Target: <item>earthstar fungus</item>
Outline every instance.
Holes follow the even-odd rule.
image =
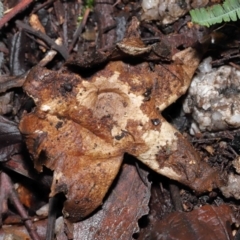
[[[189,48],[173,56],[173,64],[165,65],[156,65],[153,71],[146,62],[135,64],[120,61],[110,62],[97,72],[86,79],[74,73],[66,73],[59,71],[52,71],[39,67],[33,68],[28,75],[23,89],[34,99],[36,106],[33,112],[26,114],[20,122],[20,129],[25,137],[27,146],[34,162],[35,168],[41,172],[43,165],[54,171],[53,182],[51,188],[51,196],[63,192],[67,199],[64,204],[63,214],[72,221],[77,221],[88,215],[100,205],[105,195],[118,172],[122,162],[124,153],[128,153],[134,156],[155,171],[170,178],[180,182],[199,192],[210,190],[214,187],[218,186],[222,183],[216,172],[209,167],[205,162],[201,161],[197,153],[184,137],[160,115],[160,112],[186,92],[194,72],[198,65],[200,60],[195,50]]]

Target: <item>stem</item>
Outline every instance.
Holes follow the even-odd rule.
[[[15,16],[20,12],[24,10],[29,4],[33,2],[33,0],[24,0],[20,1],[16,6],[14,6],[12,10],[3,16],[0,20],[0,29]]]

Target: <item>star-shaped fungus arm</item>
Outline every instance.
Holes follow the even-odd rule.
[[[74,73],[59,71],[50,71],[46,69],[37,67],[31,70],[24,85],[24,90],[34,99],[36,107],[33,112],[25,115],[20,124],[20,130],[24,134],[29,151],[32,156],[36,169],[41,172],[43,165],[55,172],[51,189],[51,196],[61,192],[65,194],[66,198],[63,213],[74,222],[88,215],[100,205],[106,193],[117,174],[121,165],[124,153],[128,153],[136,157],[155,171],[168,177],[176,180],[198,191],[206,191],[221,184],[216,174],[206,163],[203,163],[193,148],[181,134],[175,129],[161,116],[160,112],[184,93],[188,87],[192,76],[199,60],[193,49],[186,49],[184,54],[180,54],[171,65],[155,65],[155,69],[150,68],[148,63],[134,63],[118,61],[108,63],[87,78],[83,78]]]

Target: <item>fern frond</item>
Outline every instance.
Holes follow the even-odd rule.
[[[190,11],[190,14],[192,18],[192,22],[201,25],[209,27],[211,25],[213,25],[219,23],[233,21],[237,21],[238,17],[240,20],[240,0],[226,0],[222,5],[218,4],[211,7],[196,9]]]

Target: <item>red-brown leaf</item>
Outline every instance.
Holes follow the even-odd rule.
[[[103,240],[101,239],[108,240],[116,239],[120,240],[131,239],[132,234],[138,231],[138,219],[142,216],[148,214],[148,204],[150,197],[150,183],[147,188],[142,182],[134,166],[125,164],[122,169],[117,182],[106,201],[98,212],[84,221],[74,224],[74,239],[89,240],[87,239]],[[146,182],[147,180],[147,172],[141,172]]]
[[[182,240],[191,239],[198,240],[203,239],[214,240],[219,239],[224,240],[228,240],[233,239],[230,226],[234,221],[232,211],[230,207],[226,205],[222,205],[218,207],[207,205],[200,208],[189,213],[181,212],[175,212],[171,214],[162,221],[157,224],[153,229],[151,236],[151,239],[158,240]]]

